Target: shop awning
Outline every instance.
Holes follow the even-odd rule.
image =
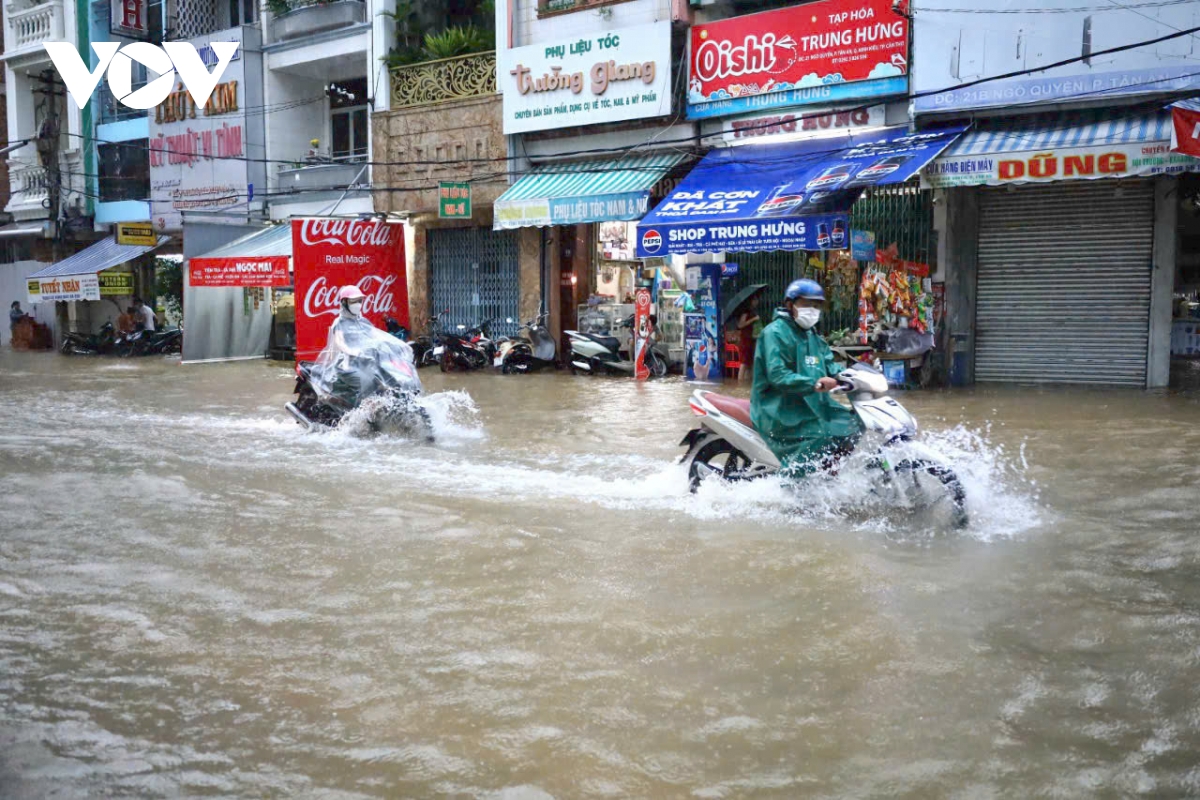
[[[617,159],[551,163],[540,165],[514,183],[494,204],[494,226],[495,230],[610,221],[630,221],[642,218],[648,207],[651,188],[684,158],[684,154],[674,152],[625,157]]]
[[[49,223],[46,221],[36,222],[12,223],[0,226],[0,238],[30,237],[45,238],[47,235]]]
[[[723,148],[710,152],[664,201],[638,225],[638,255],[642,258],[701,252],[841,249],[849,247],[848,211],[864,188],[907,181],[966,130],[959,126],[912,133],[906,128],[891,128],[835,139],[825,138],[781,144]]]
[[[979,123],[922,172],[922,185],[935,188],[1096,179],[1169,174],[1200,170],[1200,161],[1190,156],[1171,152],[1172,120],[1170,111],[1123,114],[1119,112],[1077,112],[1014,120],[986,120]]]
[[[170,239],[166,236],[159,236],[156,244],[152,246],[118,245],[113,237],[106,238],[58,262],[28,276],[29,280],[56,277],[92,275],[127,262],[162,246]]]
[[[193,286],[228,287],[287,286],[291,283],[289,272],[292,249],[292,230],[290,224],[281,224],[253,232],[188,261],[189,284]]]
[[[159,236],[157,244],[150,246],[119,245],[112,236],[102,240],[77,253],[27,276],[27,292],[30,303],[60,301],[99,300],[102,294],[99,276],[100,272],[123,264],[160,247],[170,239],[166,236]],[[114,291],[110,285],[103,293],[126,294],[124,287]],[[118,282],[112,286],[124,286]]]

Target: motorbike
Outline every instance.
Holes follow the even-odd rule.
[[[968,524],[965,490],[955,472],[938,453],[915,439],[918,429],[916,419],[888,394],[889,385],[882,373],[864,364],[856,364],[837,375],[838,387],[831,391],[844,395],[868,432],[883,434],[884,442],[868,459],[868,468],[877,483],[871,489],[897,504],[922,511],[943,502],[948,508],[952,527],[961,528]],[[680,461],[687,466],[690,491],[695,492],[703,480],[713,476],[725,481],[751,480],[777,474],[782,465],[755,428],[750,416],[750,401],[698,389],[690,397],[689,406],[700,422],[679,444],[687,449]],[[828,470],[836,469],[836,464],[829,460],[821,466]]]
[[[622,353],[620,340],[610,335],[596,335],[569,330],[564,332],[569,338],[570,349],[569,362],[572,372],[576,372],[633,375],[636,367],[632,355]],[[666,354],[657,344],[657,333],[652,331],[644,362],[654,377],[664,377],[668,371],[668,362]],[[635,317],[631,315],[620,324],[621,329],[632,329]]]
[[[117,337],[113,346],[113,352],[121,357],[156,355],[178,353],[182,352],[182,330],[178,328],[165,328],[154,331],[139,330]]]
[[[465,325],[457,325],[457,332],[446,332],[442,333],[443,349],[439,365],[443,372],[458,370],[472,371],[485,368],[493,362],[495,346],[490,337],[489,328],[492,319],[486,319],[473,328],[467,329]]]
[[[369,433],[398,432],[433,442],[432,422],[426,409],[418,403],[422,388],[409,345],[378,329],[365,319],[341,319],[331,330],[328,344],[315,361],[300,361],[296,367],[295,401],[286,404],[285,408],[299,424],[310,430],[336,427],[352,412],[365,408],[364,420]]]
[[[64,335],[60,348],[60,352],[65,355],[99,355],[111,352],[116,341],[113,323],[104,323],[97,334],[85,334],[73,332],[68,332]]]
[[[545,368],[557,368],[557,347],[554,339],[545,325],[546,315],[544,311],[524,326],[516,339],[507,339],[500,343],[498,351],[493,360],[493,365],[500,368],[503,374],[524,373]],[[506,322],[513,323],[510,317]]]

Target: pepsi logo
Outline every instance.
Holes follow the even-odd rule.
[[[642,236],[642,247],[646,252],[655,253],[661,248],[663,239],[661,235],[657,230],[649,229],[644,232]]]

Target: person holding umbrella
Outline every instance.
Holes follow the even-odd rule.
[[[758,312],[758,293],[753,293],[743,304],[735,325],[739,333],[739,356],[740,366],[738,374],[738,381],[743,382],[752,376],[755,353],[755,345],[763,330],[763,324]]]

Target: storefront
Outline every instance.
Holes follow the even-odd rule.
[[[151,236],[152,245],[118,244],[114,236],[101,240],[79,252],[27,276],[27,300],[32,305],[52,302],[57,303],[59,330],[88,334],[97,333],[105,323],[117,324],[120,317],[131,304],[134,296],[141,296],[152,302],[155,295],[153,259],[149,255],[170,241],[168,236]]]
[[[923,335],[932,333],[932,291],[929,265],[917,260],[923,253],[913,250],[906,259],[892,240],[875,242],[859,225],[864,218],[872,224],[887,221],[874,211],[886,200],[909,201],[918,195],[911,183],[920,169],[964,132],[961,126],[912,134],[905,129],[887,128],[842,136],[713,150],[637,228],[637,254],[644,258],[669,256],[695,258],[694,254],[715,254],[729,266],[722,295],[728,297],[753,285],[766,285],[765,311],[779,301],[788,282],[802,276],[822,281],[829,299],[829,315],[822,330],[846,348],[864,348],[877,337],[881,324],[916,329]],[[869,308],[859,301],[863,274],[885,276],[874,283]],[[883,315],[875,307],[879,296],[887,299]]]
[[[666,292],[676,288],[669,272],[643,263],[635,251],[635,224],[648,210],[652,196],[661,191],[661,184],[684,157],[682,153],[671,151],[616,159],[550,162],[536,167],[518,181],[496,201],[494,225],[497,231],[526,227],[550,228],[553,234],[545,236],[542,244],[551,268],[544,289],[553,331],[575,330],[624,338],[619,323],[634,313],[633,294],[640,285],[654,287],[661,309],[659,314],[661,339],[682,358],[682,323]],[[657,295],[659,286],[665,287],[662,298]]]
[[[1171,152],[1170,113],[1129,114],[1116,111],[980,123],[923,172],[925,185],[944,190],[949,213],[943,239],[951,259],[947,296],[956,351],[952,376],[956,382],[1067,383],[1141,387],[1166,385],[1169,370],[1171,294],[1175,279],[1176,174],[1200,169],[1200,160]]]

